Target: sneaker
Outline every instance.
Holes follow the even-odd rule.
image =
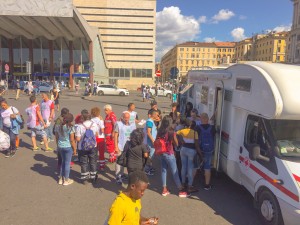
[[[66,186],[71,184],[75,181],[73,180],[69,178],[70,179],[65,180],[63,183],[64,186]]]
[[[153,176],[155,174],[149,170],[150,171],[145,171],[146,175],[151,176]]]
[[[171,193],[168,191],[164,191],[163,193],[162,191],[162,196],[166,197],[167,196]]]
[[[10,151],[6,151],[5,156],[5,158],[9,158],[11,155]]]
[[[58,184],[61,185],[63,184],[63,178],[61,177],[59,177]]]
[[[10,157],[14,157],[16,153],[16,150],[12,150],[10,153]]]
[[[45,152],[51,152],[55,151],[51,148],[49,146],[46,150],[45,148]]]
[[[32,148],[32,149],[34,152],[39,151],[39,147],[35,147],[37,148]]]
[[[118,185],[122,185],[123,184],[122,179],[123,178],[120,177],[116,178],[116,182]]]
[[[182,198],[186,198],[190,196],[190,194],[186,192],[182,191],[180,191],[178,196]]]
[[[210,185],[205,185],[204,188],[204,190],[208,190],[207,191],[212,189],[212,185],[208,184]]]

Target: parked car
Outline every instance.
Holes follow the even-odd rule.
[[[171,98],[172,94],[172,91],[170,90],[164,89],[166,88],[158,87],[158,96],[164,96],[170,98]],[[153,96],[155,95],[155,88],[150,88],[150,95]]]
[[[45,82],[40,82],[39,88],[40,92],[46,92],[51,93],[53,90],[53,85],[49,83]],[[38,87],[34,84],[37,82],[33,81],[32,82],[33,88],[34,90]],[[24,92],[28,93],[26,92],[28,92],[28,89],[25,84],[24,88]],[[58,92],[60,92],[59,88],[57,88],[58,90]]]
[[[102,84],[97,87],[97,92],[99,96],[104,95],[113,95],[126,96],[124,95],[128,96],[129,95],[129,91],[126,89],[118,88],[117,86],[113,85],[106,85]]]

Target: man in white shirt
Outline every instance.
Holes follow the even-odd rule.
[[[134,125],[136,129],[136,123],[137,123],[141,122],[138,120],[138,116],[137,112],[133,111],[135,110],[135,106],[134,103],[129,103],[128,106],[128,110],[123,112],[124,114],[124,112],[128,112],[130,114],[130,118],[129,123]]]
[[[114,128],[115,151],[118,156],[122,154],[124,147],[127,141],[129,140],[131,132],[136,129],[135,124],[130,124],[130,113],[126,111],[127,112],[123,112],[122,118],[121,121],[117,121]],[[116,163],[115,169],[116,175],[116,182],[121,185],[122,183],[122,179],[124,179],[125,178],[124,173],[124,167],[121,166]]]
[[[93,149],[90,151],[86,151],[82,149],[82,145],[85,134],[87,129],[91,129],[92,130],[94,135],[95,135],[95,140],[98,135],[99,130],[97,124],[92,122],[91,120],[91,116],[87,110],[82,110],[81,114],[83,121],[83,123],[78,125],[75,132],[76,141],[78,142],[78,155],[81,167],[81,178],[83,182],[83,184],[87,184],[87,182],[89,179],[93,182],[96,182],[97,178],[97,142],[95,141],[95,145]]]

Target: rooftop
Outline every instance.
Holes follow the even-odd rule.
[[[210,47],[214,48],[219,47],[235,47],[236,43],[234,42],[183,42],[185,43],[178,44],[177,47]]]

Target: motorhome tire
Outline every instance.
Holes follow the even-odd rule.
[[[263,190],[260,194],[258,198],[258,208],[260,216],[261,219],[264,225],[284,225],[279,204],[275,196],[268,190]]]

